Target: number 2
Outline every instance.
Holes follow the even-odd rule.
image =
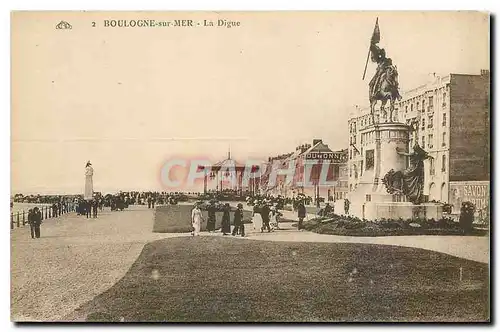
[[[92,22],[92,27],[96,27],[96,23],[94,22]]]

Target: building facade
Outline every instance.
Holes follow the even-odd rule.
[[[428,200],[451,203],[450,193],[456,193],[458,185],[472,181],[483,188],[477,192],[489,192],[490,166],[490,75],[488,70],[482,70],[479,75],[452,74],[442,77],[438,77],[432,82],[402,93],[402,99],[396,105],[393,120],[411,125],[414,130],[410,133],[409,150],[412,151],[416,140],[433,158],[425,161],[425,174],[424,195],[428,196]],[[370,138],[361,136],[360,130],[373,124],[369,108],[357,108],[352,114],[348,122],[349,130],[348,169],[349,191],[354,190],[364,169],[373,157],[364,154],[363,147]],[[377,117],[382,122],[388,121],[386,114],[381,114]],[[454,204],[455,213],[461,207]]]
[[[294,168],[294,176],[292,181],[287,181],[286,175],[278,175],[276,182],[273,186],[268,186],[267,193],[275,195],[281,195],[287,197],[293,197],[301,193],[314,198],[319,197],[326,201],[340,200],[346,197],[348,192],[347,163],[347,149],[338,151],[333,151],[324,143],[322,139],[314,139],[312,144],[306,144],[296,147],[294,152],[274,157],[269,158],[268,162],[274,166],[283,169],[289,169]],[[328,182],[337,182],[333,185],[329,184]]]

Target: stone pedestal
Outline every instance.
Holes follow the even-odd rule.
[[[407,156],[398,154],[397,150],[408,153],[409,127],[402,123],[380,123],[371,126],[361,131],[361,147],[363,151],[363,168],[358,185],[350,195],[352,206],[351,212],[357,217],[371,220],[385,218],[403,219],[416,218],[440,218],[442,214],[442,209],[439,205],[431,204],[414,205],[410,202],[406,202],[406,197],[387,193],[386,188],[381,179],[391,170],[398,171],[404,171],[407,167]]]
[[[418,205],[415,205],[409,202],[381,202],[373,201],[364,203],[364,218],[368,220],[381,219],[418,219],[416,218],[433,219],[437,220],[441,218],[443,212],[442,205],[431,203],[426,203]]]

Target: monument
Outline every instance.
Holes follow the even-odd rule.
[[[401,99],[398,83],[398,72],[391,59],[386,56],[385,50],[377,45],[380,41],[380,32],[377,18],[371,40],[366,65],[370,59],[377,64],[377,69],[369,84],[369,97],[371,117],[371,125],[360,131],[361,137],[361,143],[364,153],[363,173],[357,186],[351,194],[352,210],[353,214],[361,218],[372,220],[384,218],[388,219],[409,218],[440,218],[442,214],[442,206],[435,204],[428,204],[423,202],[424,160],[431,157],[418,145],[418,139],[411,153],[409,149],[409,137],[414,131],[411,126],[395,121],[394,116],[395,102]],[[409,168],[407,160],[408,156],[411,162]],[[389,108],[385,107],[389,101]]]
[[[89,160],[86,164],[85,169],[85,180],[84,199],[87,200],[92,200],[93,198],[93,170],[92,165]]]

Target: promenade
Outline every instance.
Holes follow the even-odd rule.
[[[41,225],[41,239],[31,239],[29,225],[11,231],[11,319],[15,321],[51,321],[60,319],[82,304],[108,289],[125,274],[140,253],[145,243],[171,236],[178,236],[183,234],[172,235],[152,233],[153,212],[141,206],[131,206],[128,210],[110,212],[108,208],[99,215],[97,219],[91,219],[71,213],[58,218],[48,219]]]
[[[11,319],[15,321],[58,321],[69,315],[79,306],[108,289],[124,275],[139,255],[144,245],[149,242],[170,237],[188,236],[185,234],[167,234],[153,233],[153,212],[142,206],[132,206],[127,210],[110,212],[108,208],[95,219],[90,219],[71,213],[58,218],[50,219],[42,223],[41,239],[31,239],[28,225],[11,231]],[[344,242],[395,245],[422,248],[437,251],[464,258],[487,263],[489,258],[489,239],[485,237],[427,236],[407,236],[367,238],[324,235],[304,231],[298,232],[292,227],[292,223],[282,223],[283,230],[270,233],[254,232],[250,223],[246,225],[248,237],[241,240],[297,241],[302,242]],[[203,236],[223,236],[219,233],[214,234],[202,233]],[[284,216],[293,218],[294,214],[286,211]]]

